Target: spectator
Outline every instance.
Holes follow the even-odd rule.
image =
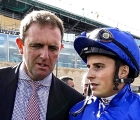
[[[75,90],[69,87],[61,81],[52,73],[60,52],[63,46],[62,42],[64,31],[63,24],[61,20],[54,14],[50,12],[46,11],[34,11],[25,16],[25,18],[21,21],[20,32],[20,38],[17,38],[16,41],[19,51],[23,56],[23,60],[24,61],[13,67],[6,67],[0,69],[0,120],[68,120],[69,111],[74,104],[83,99],[84,99],[83,95],[82,95]]]
[[[74,88],[74,83],[73,79],[67,76],[63,76],[59,78],[61,80],[71,87]]]
[[[87,64],[88,70],[87,77],[90,81],[93,96],[89,97],[85,100],[80,102],[73,107],[70,112],[71,113],[69,119],[72,120],[140,120],[140,96],[132,91],[131,90],[130,85],[134,80],[135,78],[139,76],[140,66],[140,50],[131,34],[127,32],[122,31],[116,28],[98,28],[89,33],[88,34],[84,33],[74,41],[74,47],[77,52],[83,60]]]
[[[83,73],[82,82],[83,94],[86,98],[87,94],[88,96],[91,95],[90,82],[88,78],[87,80],[87,71],[84,75]],[[88,93],[89,90],[89,95]]]

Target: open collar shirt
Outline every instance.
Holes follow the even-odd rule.
[[[13,112],[12,116],[12,120],[25,120],[26,112],[26,111],[28,100],[32,92],[31,86],[29,85],[27,81],[29,80],[33,81],[26,73],[23,67],[23,63],[22,63],[19,70],[19,75],[18,79],[19,79],[18,83],[18,87],[17,87],[15,100]],[[42,80],[38,81],[41,86],[39,88],[37,92],[38,99],[39,103],[40,115],[40,120],[45,120],[46,118],[47,111],[48,99],[50,87],[52,79],[52,73],[47,76],[47,77]]]

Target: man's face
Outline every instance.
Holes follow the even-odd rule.
[[[85,95],[87,92],[88,87],[89,83],[89,81],[86,77],[83,84],[83,91]]]
[[[74,88],[74,82],[72,80],[68,80],[67,83],[70,87]]]
[[[24,44],[21,44],[21,43],[20,39],[16,41],[19,48],[21,54],[23,54],[24,68],[28,75],[34,80],[41,80],[43,79],[50,74],[53,70],[59,54],[62,47],[61,40],[61,34],[59,28],[53,28],[52,26],[48,25],[41,26],[38,24],[33,23],[28,30],[27,33]]]
[[[87,78],[90,80],[91,86],[92,91],[94,96],[100,97],[104,98],[102,97],[108,97],[114,94],[116,94],[117,91],[113,90],[114,86],[113,80],[115,72],[115,61],[112,59],[108,57],[100,55],[91,55],[87,57],[87,66],[89,69],[87,74]]]

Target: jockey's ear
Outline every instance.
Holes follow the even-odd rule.
[[[124,79],[128,77],[129,71],[129,67],[126,65],[122,65],[121,67],[120,65],[119,71],[119,75],[118,75],[120,79]]]

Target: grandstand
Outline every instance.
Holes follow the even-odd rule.
[[[77,69],[86,68],[85,64],[77,54],[73,48],[73,41],[77,35],[84,31],[90,31],[97,28],[104,27],[110,27],[110,26],[88,18],[70,12],[53,6],[45,3],[40,2],[36,0],[0,0],[0,61],[7,62],[18,62],[22,61],[22,56],[19,54],[18,49],[15,43],[15,39],[19,34],[19,30],[20,20],[23,19],[26,14],[34,10],[46,10],[50,11],[54,13],[63,20],[65,29],[65,32],[63,40],[64,46],[65,46],[60,55],[58,61],[57,66],[61,68],[62,67],[66,70],[67,68],[71,68],[74,71],[73,69]],[[133,35],[133,36],[138,44],[140,45],[140,37]],[[82,76],[83,72],[85,72],[85,69],[82,71],[80,70],[80,71],[79,75],[74,75],[77,76]],[[60,76],[65,75],[63,72],[62,74],[55,72]],[[80,77],[76,77],[75,80],[81,79]],[[69,72],[71,73],[75,73],[76,72]]]

